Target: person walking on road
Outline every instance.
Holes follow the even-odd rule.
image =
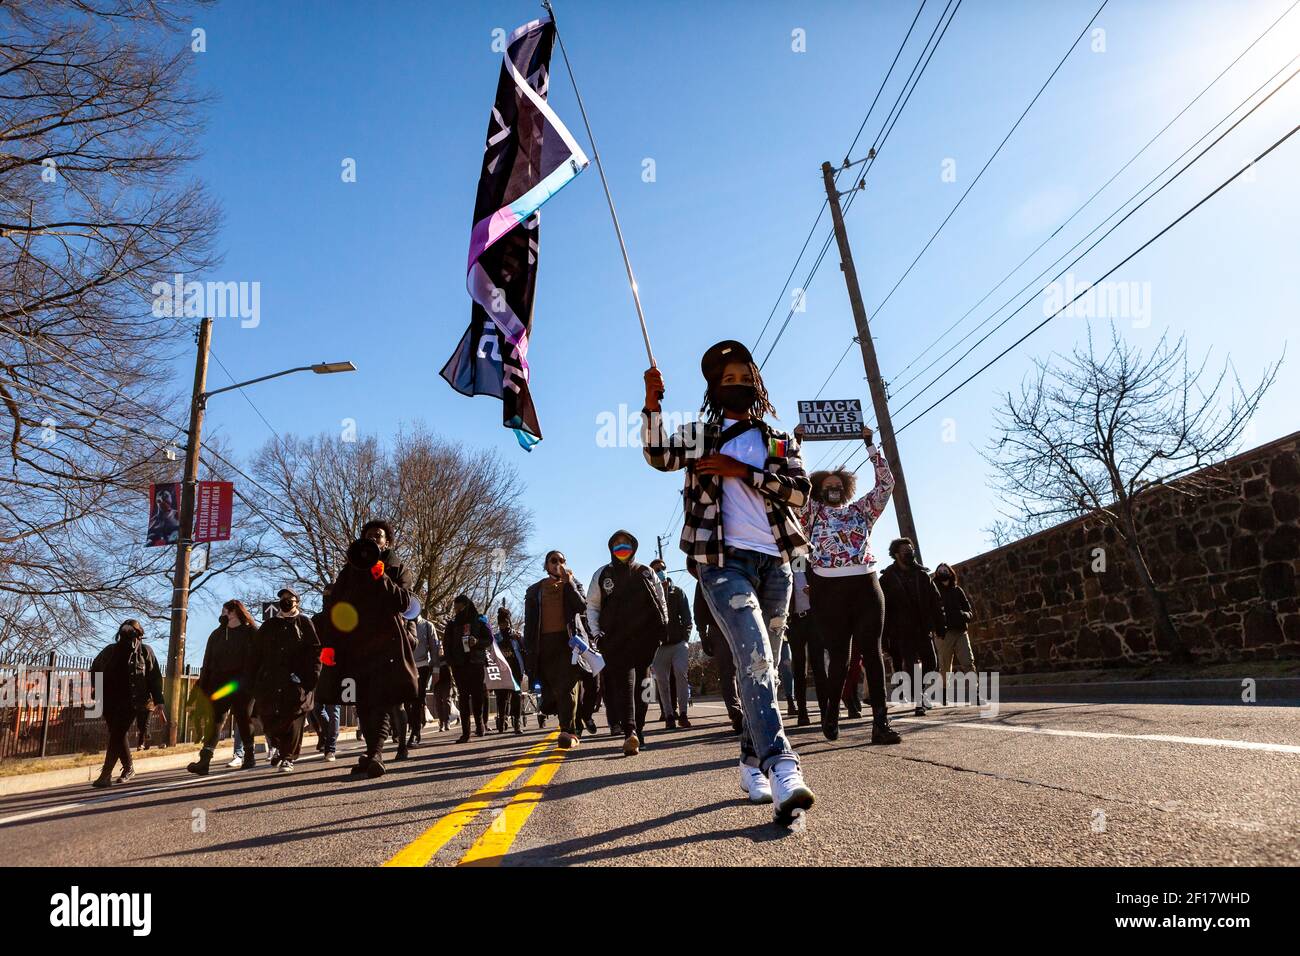
[[[201,776],[208,773],[219,734],[227,713],[231,713],[241,740],[253,740],[252,722],[253,697],[251,692],[250,669],[257,628],[245,606],[236,599],[222,605],[221,624],[209,635],[197,684],[200,693],[199,704],[209,713],[203,714],[208,726],[198,760],[187,765],[188,772]],[[239,768],[248,770],[255,765],[254,747],[247,746]]]
[[[99,653],[91,664],[91,671],[103,693],[101,704],[102,714],[108,728],[107,748],[100,775],[91,783],[94,788],[106,788],[112,785],[112,774],[119,760],[123,769],[117,782],[126,782],[136,775],[128,739],[130,729],[140,709],[158,711],[166,722],[161,670],[153,650],[143,641],[144,629],[137,619],[127,619],[120,626],[114,642]]]
[[[795,438],[768,425],[763,416],[776,414],[749,350],[738,341],[723,341],[706,350],[700,366],[707,386],[703,419],[681,425],[671,438],[665,434],[660,411],[665,382],[656,366],[645,371],[642,444],[647,462],[659,471],[686,470],[683,493],[684,519],[681,543],[690,567],[697,568],[702,591],[736,661],[745,725],[741,743],[741,788],[754,803],[773,802],[775,822],[786,826],[813,804],[815,797],[803,778],[797,756],[785,733],[776,694],[774,668],[783,639],[792,581],[791,561],[807,553],[808,545],[796,514],[806,501],[810,485]]]
[[[856,483],[854,474],[846,470],[816,472],[812,477],[811,500],[801,517],[812,548],[808,576],[812,609],[830,657],[821,726],[827,740],[837,740],[841,698],[846,686],[851,658],[860,653],[866,673],[873,719],[872,738],[873,744],[898,744],[902,739],[889,725],[886,686],[881,644],[886,606],[870,541],[871,531],[889,501],[895,482],[884,454],[873,442],[873,431],[865,426],[861,432],[875,473],[873,490],[853,501]],[[856,679],[851,694],[851,704],[856,705]]]
[[[453,600],[453,615],[444,629],[444,643],[457,690],[462,730],[458,743],[469,741],[473,719],[475,736],[481,736],[485,734],[484,715],[486,700],[485,672],[486,652],[493,640],[490,626],[485,617],[479,613],[471,598],[462,593]]]
[[[311,620],[300,612],[298,595],[289,587],[279,590],[275,615],[263,625],[253,646],[250,667],[256,712],[262,722],[269,746],[274,748],[278,755],[272,762],[282,772],[291,772],[300,752],[306,715],[312,704],[312,695],[321,671],[321,645]]]
[[[573,662],[572,642],[575,638],[589,644],[590,640],[582,630],[588,607],[586,594],[567,565],[564,553],[553,549],[545,557],[546,577],[529,586],[525,594],[525,646],[533,648],[545,709],[554,708],[560,728],[558,747],[562,750],[577,746],[583,727],[577,720],[581,668]]]
[[[909,675],[915,714],[923,717],[926,713],[923,689],[924,676],[937,671],[937,659],[932,635],[946,633],[943,601],[926,568],[918,563],[914,543],[904,536],[891,542],[888,553],[895,561],[880,574],[880,581],[885,601],[885,635],[898,669]]]
[[[414,649],[414,662],[417,668],[418,682],[417,698],[406,705],[407,722],[409,730],[408,748],[421,745],[421,735],[425,722],[426,705],[425,701],[434,670],[439,658],[440,644],[433,624],[423,616],[418,616],[415,621],[416,639]]]
[[[942,600],[945,626],[938,648],[938,672],[944,683],[945,702],[947,699],[947,679],[955,659],[962,672],[973,674],[976,670],[972,647],[968,632],[968,626],[974,615],[966,594],[960,586],[954,569],[948,563],[938,563],[932,579],[937,586]],[[976,683],[976,703],[979,703],[978,688]]]
[[[666,728],[672,730],[679,726],[689,729],[687,683],[689,662],[688,645],[692,627],[691,609],[684,590],[676,585],[667,574],[665,562],[657,558],[650,562],[650,567],[660,581],[668,615],[668,640],[656,650],[652,665],[658,694],[665,713]]]
[[[312,710],[308,713],[314,718],[318,734],[317,750],[322,753],[326,762],[334,762],[336,758],[341,719],[342,684],[333,650],[337,643],[332,634],[332,628],[325,608],[329,603],[329,586],[322,593],[322,610],[310,617],[322,647],[321,660],[321,670],[313,696]]]
[[[820,714],[825,712],[826,667],[823,644],[811,606],[806,571],[796,570],[793,575],[792,597],[787,629],[787,641],[791,650],[791,668],[793,676],[797,725],[805,726],[811,723],[807,707],[807,670],[812,667],[814,687]]]
[[[744,718],[739,697],[736,670],[728,642],[714,620],[702,591],[702,587],[697,580],[693,605],[693,614],[696,629],[700,637],[701,647],[704,654],[715,659],[720,679],[720,693],[734,732],[741,735],[744,728]]]
[[[453,684],[453,676],[447,656],[444,636],[438,636],[438,652],[431,677],[439,733],[449,730],[451,718],[451,696]]]
[[[497,629],[494,635],[498,650],[510,669],[515,682],[521,690],[525,685],[526,677],[524,670],[522,649],[518,633],[514,630],[509,609],[503,606],[497,610]],[[505,733],[508,721],[516,735],[521,735],[522,691],[499,689],[495,691],[497,710],[496,724],[498,733]]]
[[[415,667],[413,641],[409,640],[406,615],[418,613],[418,604],[413,595],[413,575],[398,562],[390,547],[391,529],[386,522],[371,521],[363,529],[362,537],[348,546],[347,561],[330,588],[326,610],[336,644],[322,653],[333,653],[340,679],[354,692],[360,736],[365,742],[365,751],[350,772],[353,777],[378,778],[384,774],[383,747],[393,730],[392,711],[415,699],[418,692],[418,673]]]
[[[602,673],[611,726],[619,729],[624,737],[623,752],[625,756],[635,756],[645,743],[644,727],[648,704],[648,672],[657,650],[668,638],[668,613],[660,580],[649,567],[635,562],[638,540],[626,530],[618,530],[608,540],[611,561],[596,572],[590,586],[587,613],[589,631],[597,640],[606,665]]]

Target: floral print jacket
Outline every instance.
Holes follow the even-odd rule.
[[[872,445],[868,456],[874,467],[875,485],[871,491],[852,503],[837,508],[810,500],[801,514],[801,520],[812,549],[807,560],[812,568],[838,568],[860,564],[872,569],[876,562],[870,548],[870,532],[889,501],[894,485],[894,478],[886,460],[879,448]]]

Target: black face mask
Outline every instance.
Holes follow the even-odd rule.
[[[279,600],[278,605],[281,610],[288,612],[292,610],[294,606],[294,599],[290,597],[284,597]]]
[[[736,412],[748,412],[755,402],[757,391],[755,385],[730,384],[713,386],[711,393],[714,402],[727,411]]]

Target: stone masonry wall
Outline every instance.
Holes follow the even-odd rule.
[[[1212,469],[1226,487],[1196,498],[1164,488],[1152,490],[1139,501],[1139,522],[1145,531],[1147,561],[1184,642],[1200,662],[1300,657],[1300,436],[1299,432],[1242,454]],[[957,564],[955,568],[976,612],[971,635],[978,667],[1011,673],[1146,664],[1162,658],[1166,649],[1158,646],[1148,601],[1122,542],[1096,519],[1082,517]],[[1098,549],[1104,549],[1105,571],[1093,571]]]

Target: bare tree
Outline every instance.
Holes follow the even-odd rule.
[[[0,594],[20,623],[9,636],[28,647],[63,642],[90,629],[97,614],[151,616],[168,597],[153,590],[166,556],[127,543],[141,540],[142,492],[173,465],[165,450],[181,435],[168,416],[167,362],[188,341],[177,321],[152,315],[152,286],[180,272],[198,273],[214,264],[212,241],[219,216],[201,187],[185,178],[203,103],[188,82],[192,54],[176,39],[177,5],[141,0],[45,2],[0,4],[0,435]]]
[[[1228,361],[1218,373],[1208,370],[1209,355],[1196,368],[1189,364],[1183,338],[1172,344],[1163,335],[1148,357],[1123,341],[1112,326],[1109,352],[1098,355],[1090,333],[1086,349],[1076,348],[1070,359],[1055,363],[1038,362],[1036,374],[1022,385],[1019,397],[1008,393],[996,416],[1001,437],[993,441],[985,457],[995,469],[994,485],[1022,508],[1007,511],[995,526],[1004,537],[1010,527],[1025,535],[1070,518],[1096,515],[1119,536],[1154,610],[1156,633],[1176,660],[1190,657],[1147,564],[1142,527],[1135,508],[1140,496],[1158,485],[1183,496],[1200,496],[1217,480],[1208,466],[1220,462],[1235,450],[1248,422],[1276,376],[1281,360],[1266,369],[1258,386],[1245,388]]]

